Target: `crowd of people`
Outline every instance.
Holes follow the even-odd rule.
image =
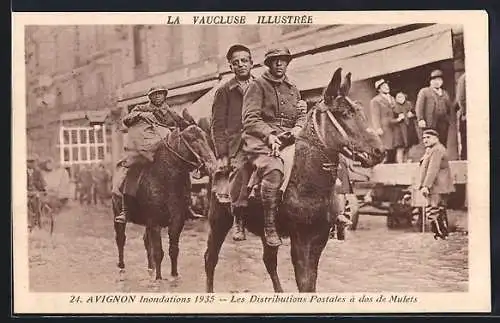
[[[422,135],[424,129],[431,128],[437,131],[440,143],[447,147],[450,134],[457,135],[459,155],[461,159],[466,159],[465,108],[464,88],[465,74],[460,78],[457,87],[457,98],[453,100],[443,86],[443,71],[435,70],[430,73],[428,85],[419,90],[415,104],[408,100],[408,94],[400,90],[392,97],[389,82],[382,78],[375,81],[375,88],[378,93],[370,102],[370,107],[372,126],[380,137],[388,153],[385,163],[417,162],[420,157],[411,156],[410,151],[413,147],[422,148],[420,156],[423,152]],[[452,126],[456,126],[456,131],[450,131]]]
[[[37,156],[31,156],[27,158],[27,176],[28,206],[35,211],[39,208],[39,204],[43,202],[48,203],[53,210],[57,210],[66,205],[71,198],[73,198],[81,203],[94,204],[100,203],[106,205],[111,195],[111,174],[106,168],[104,164],[90,165],[85,165],[79,168],[74,168],[72,172],[50,158],[41,159]]]

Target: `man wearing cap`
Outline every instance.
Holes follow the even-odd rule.
[[[256,178],[260,183],[260,194],[264,210],[264,236],[266,243],[270,246],[278,246],[282,243],[276,230],[275,223],[279,199],[279,192],[288,170],[285,170],[285,159],[282,155],[282,149],[293,144],[295,138],[306,122],[306,112],[307,106],[305,102],[301,100],[300,93],[296,86],[286,76],[287,67],[292,58],[289,50],[284,47],[271,49],[266,53],[264,63],[269,68],[262,76],[255,79],[250,85],[244,96],[242,112],[243,122],[243,150],[246,156],[255,169],[252,178]],[[286,166],[290,166],[288,160]]]
[[[446,90],[442,89],[443,81],[443,72],[440,70],[433,70],[430,75],[429,87],[424,87],[419,91],[416,102],[416,112],[419,128],[423,129],[427,127],[436,130],[438,134],[441,143],[446,146],[450,121],[450,113],[452,109],[452,103]]]
[[[253,63],[250,50],[246,46],[239,44],[235,44],[229,48],[226,57],[234,77],[221,86],[216,92],[212,108],[211,127],[211,132],[214,143],[216,156],[218,160],[220,172],[216,175],[223,177],[220,183],[227,183],[228,170],[232,170],[230,177],[230,181],[240,181],[242,177],[248,177],[248,175],[242,167],[243,159],[241,155],[242,112],[243,97],[253,77],[251,74]],[[245,240],[245,234],[243,224],[243,209],[240,204],[238,192],[229,193],[231,200],[232,212],[235,218],[234,224],[233,239],[237,241]],[[216,185],[216,194],[220,195],[224,192],[226,187],[219,187]]]
[[[168,90],[162,87],[154,87],[149,90],[147,94],[150,102],[144,105],[140,105],[132,109],[132,111],[123,118],[122,122],[128,128],[127,141],[125,144],[125,149],[127,156],[118,163],[119,168],[113,180],[113,193],[122,196],[122,210],[119,215],[115,218],[116,222],[125,223],[128,215],[128,204],[130,198],[134,198],[140,179],[143,168],[154,161],[154,155],[157,148],[161,143],[162,138],[168,134],[171,128],[180,128],[181,130],[192,124],[196,123],[186,110],[183,111],[182,116],[170,108],[166,102]],[[190,185],[190,179],[188,175],[185,185]],[[191,199],[190,195],[185,197],[190,205]]]
[[[376,132],[380,137],[385,149],[391,152],[394,148],[394,130],[398,123],[404,119],[404,115],[399,115],[396,119],[394,115],[394,111],[396,104],[394,97],[390,93],[390,87],[388,83],[385,79],[380,79],[375,82],[375,87],[378,93],[370,102],[371,119],[373,127]]]
[[[446,196],[450,193],[455,191],[452,178],[446,149],[439,141],[437,130],[428,128],[423,131],[423,143],[426,149],[424,155],[420,161],[420,167],[419,188],[423,196],[427,198],[426,215],[430,220],[435,239],[439,238],[446,239],[448,234],[447,227],[446,204]]]

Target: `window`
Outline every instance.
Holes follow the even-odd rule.
[[[99,128],[89,127],[60,127],[60,158],[61,162],[64,166],[68,166],[76,164],[86,164],[104,161],[106,151],[108,151],[106,141],[106,127],[104,125]]]

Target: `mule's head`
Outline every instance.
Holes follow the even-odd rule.
[[[210,146],[207,136],[206,132],[196,125],[190,125],[181,132],[181,136],[185,142],[192,155],[192,158],[200,169],[204,168],[210,175],[214,173],[216,169],[216,159],[213,151]]]
[[[322,126],[324,130],[324,140],[328,148],[338,151],[345,156],[356,161],[360,162],[362,167],[371,167],[382,162],[385,156],[385,152],[381,140],[370,127],[362,106],[351,100],[348,96],[351,86],[351,73],[347,73],[343,79],[341,78],[342,69],[338,68],[335,72],[330,82],[324,92],[323,101],[316,106]]]

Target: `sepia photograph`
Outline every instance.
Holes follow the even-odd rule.
[[[321,311],[335,312],[337,306],[363,312],[362,306],[400,306],[421,312],[425,295],[466,295],[484,288],[482,308],[489,309],[489,244],[487,193],[473,201],[488,185],[488,124],[488,97],[472,101],[478,75],[487,83],[488,75],[468,60],[476,53],[465,45],[472,35],[464,20],[388,19],[386,23],[369,23],[370,19],[334,19],[324,13],[256,13],[164,14],[127,21],[127,17],[105,20],[80,14],[81,19],[51,20],[49,13],[40,20],[24,18],[15,31],[23,62],[15,74],[14,107],[20,141],[14,156],[17,177],[12,178],[15,191],[14,238],[15,266],[23,266],[22,295],[68,295],[59,301],[68,311],[93,311],[82,306],[96,304],[127,311],[127,306],[160,305],[159,312],[196,312],[198,306],[220,305],[219,312],[244,312],[252,307],[280,305],[296,308],[321,304]],[[446,303],[445,310],[459,311],[467,305]],[[35,299],[22,309],[40,312]],[[467,104],[472,105],[476,118],[468,122]],[[472,157],[485,156],[472,165]],[[58,311],[56,303],[49,310]]]

